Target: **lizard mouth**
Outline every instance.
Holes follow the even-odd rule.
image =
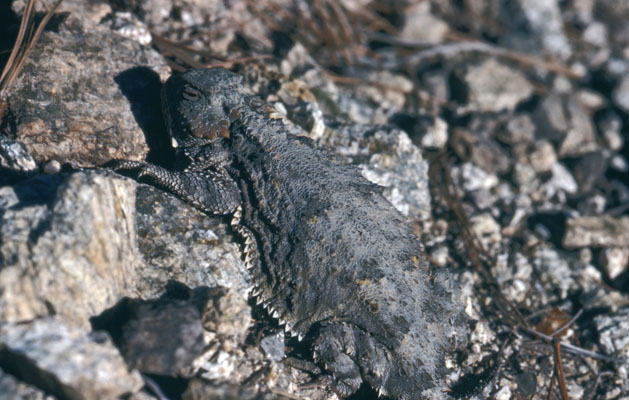
[[[210,125],[202,124],[195,124],[192,133],[195,137],[207,139],[214,141],[219,138],[229,139],[229,123],[227,119],[222,119]]]

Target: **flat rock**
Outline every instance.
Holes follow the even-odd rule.
[[[116,34],[105,27],[81,20],[71,14],[52,31],[45,31],[27,61],[23,70],[8,95],[9,109],[15,120],[15,134],[38,163],[51,160],[87,167],[101,164],[113,158],[143,159],[148,152],[143,129],[164,133],[159,102],[160,79],[168,76],[169,70],[160,55],[150,48]]]
[[[593,216],[568,219],[566,223],[566,231],[563,240],[563,246],[568,248],[589,247],[625,247],[629,246],[629,217]]]
[[[517,104],[526,99],[533,93],[533,87],[529,82],[520,72],[501,63],[492,58],[490,58],[478,65],[468,67],[462,77],[463,82],[467,85],[468,99],[467,109],[472,111],[489,112],[498,112],[504,110],[513,110]]]
[[[104,333],[90,334],[78,328],[64,324],[60,319],[47,317],[27,323],[15,324],[7,323],[0,325],[0,362],[5,370],[25,381],[59,397],[74,400],[84,399],[117,398],[122,395],[138,391],[143,384],[138,372],[131,373],[117,350],[111,342],[108,335]]]

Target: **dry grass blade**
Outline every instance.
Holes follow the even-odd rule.
[[[6,104],[5,97],[9,89],[19,75],[26,61],[32,50],[38,41],[45,27],[52,17],[54,13],[63,0],[58,0],[46,14],[33,33],[33,27],[34,9],[36,0],[29,0],[24,10],[20,26],[16,40],[8,60],[0,76],[0,120],[2,119],[6,110]]]
[[[560,342],[556,337],[553,341],[554,356],[555,366],[555,376],[557,380],[561,395],[562,400],[568,400],[570,399],[568,395],[566,385],[561,355],[561,347]]]

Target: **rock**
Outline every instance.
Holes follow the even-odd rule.
[[[500,174],[508,172],[511,169],[513,160],[506,152],[490,135],[490,127],[482,126],[484,121],[478,121],[480,128],[471,124],[473,130],[469,130],[461,128],[454,129],[450,143],[456,153],[464,160],[472,163],[490,173]]]
[[[257,390],[239,385],[230,384],[226,383],[222,384],[214,384],[198,379],[194,379],[189,384],[182,397],[183,400],[283,400],[292,399],[295,397],[288,397],[277,394],[269,393],[261,393]]]
[[[481,168],[471,163],[465,163],[461,166],[460,173],[463,186],[466,191],[475,191],[481,189],[489,190],[498,184],[498,179],[494,174],[489,174]]]
[[[550,142],[544,140],[536,141],[534,150],[529,154],[529,162],[532,167],[536,173],[540,173],[550,171],[553,167],[557,161],[557,157],[554,148]]]
[[[622,109],[626,112],[629,112],[629,74],[626,74],[614,89],[612,97],[616,105]]]
[[[599,22],[593,22],[587,26],[587,28],[583,32],[583,40],[586,42],[595,46],[602,47],[606,46],[608,43],[608,37],[607,30],[605,25]]]
[[[402,30],[399,35],[399,38],[415,42],[436,44],[444,42],[449,29],[447,24],[433,15],[430,10],[431,4],[427,2],[420,2],[412,5],[406,9],[405,15],[406,21]]]
[[[45,31],[29,57],[21,74],[8,94],[9,110],[17,122],[15,135],[38,163],[51,160],[87,167],[101,164],[113,158],[143,159],[148,150],[143,130],[150,130],[155,137],[165,137],[159,101],[160,79],[167,77],[169,71],[163,59],[153,50],[113,33],[105,27],[89,24],[72,14],[59,24],[57,31]]]
[[[286,115],[292,122],[301,127],[306,131],[313,140],[318,140],[324,134],[325,124],[323,118],[323,114],[314,96],[304,82],[296,79],[283,83],[277,93],[277,95],[286,109]]]
[[[570,45],[563,29],[563,24],[561,16],[561,12],[558,0],[550,0],[541,2],[534,0],[518,0],[516,3],[521,13],[520,15],[525,25],[533,35],[527,37],[534,49],[533,43],[543,48],[544,52],[548,54],[564,60],[568,58],[572,53]],[[516,22],[513,26],[519,26]]]
[[[434,125],[428,127],[425,134],[421,140],[421,145],[423,148],[434,149],[439,149],[443,148],[447,144],[448,138],[448,125],[443,119],[439,118],[435,118]]]
[[[598,121],[597,126],[608,149],[614,151],[619,151],[623,146],[625,142],[624,136],[621,132],[622,126],[622,120],[617,114],[612,111],[609,111],[604,113],[602,117]]]
[[[506,127],[498,132],[497,138],[505,143],[512,145],[520,143],[524,143],[524,144],[533,142],[535,137],[535,127],[529,115],[525,114],[520,114],[509,119]]]
[[[579,158],[577,160],[573,168],[574,176],[578,183],[579,187],[581,193],[586,193],[590,191],[595,187],[600,184],[608,165],[608,161],[604,153],[599,151],[584,154]]]
[[[592,216],[590,217],[581,217],[568,219],[566,225],[566,231],[563,240],[563,246],[567,248],[594,247],[629,247],[629,217]]]
[[[137,372],[130,373],[122,358],[105,333],[88,333],[54,318],[42,318],[26,323],[15,324],[7,323],[0,325],[0,359],[4,369],[17,377],[61,398],[80,399],[115,398],[138,391],[142,385],[142,380]]]
[[[550,140],[555,143],[561,141],[570,127],[569,122],[569,117],[564,107],[564,101],[562,97],[557,94],[551,93],[542,100],[535,112],[534,117],[534,121],[539,132],[540,137]]]
[[[55,400],[55,396],[48,395],[41,390],[31,385],[19,381],[13,376],[6,373],[0,368],[0,400]]]
[[[505,110],[511,111],[522,101],[528,98],[533,92],[533,87],[523,75],[516,70],[498,62],[493,58],[489,58],[480,64],[475,66],[471,66],[467,68],[461,79],[466,85],[468,94],[467,111],[492,112],[497,112]]]
[[[610,280],[614,280],[625,272],[629,264],[629,247],[611,247],[602,249],[600,254],[599,261],[603,269],[606,273]]]
[[[29,176],[35,173],[37,169],[37,165],[22,143],[0,135],[0,186],[10,184]]]
[[[145,373],[169,376],[191,376],[191,367],[193,362],[202,352],[204,348],[203,333],[200,312],[193,304],[182,300],[170,299],[162,299],[150,301],[130,301],[125,308],[129,318],[123,326],[120,344],[124,358],[128,365]]]
[[[135,268],[138,279],[134,281],[137,292],[144,298],[154,298],[160,296],[170,281],[176,281],[192,288],[203,286],[211,287],[218,286],[233,288],[244,300],[248,296],[250,289],[249,275],[242,259],[240,246],[234,242],[228,227],[221,217],[206,215],[173,196],[148,185],[139,185],[129,180],[125,180],[135,187],[136,201],[135,215],[137,248],[142,257],[142,262]]]
[[[571,128],[568,131],[559,148],[559,157],[576,156],[598,149],[597,139],[590,115],[587,111],[577,99],[570,97],[567,102],[567,110],[570,117]]]
[[[246,298],[240,293],[234,289],[219,287],[213,287],[203,291],[203,297],[206,302],[202,308],[202,319],[204,329],[223,337],[228,337],[239,342],[243,340],[252,323],[251,312],[251,308],[248,304]]]
[[[122,297],[131,293],[138,274],[136,268],[139,256],[135,247],[135,226],[133,218],[134,200],[134,184],[127,180],[112,178],[91,172],[68,175],[40,175],[14,186],[0,188],[0,258],[2,265],[0,272],[0,320],[7,322],[18,322],[54,314],[85,327],[89,325],[88,319],[113,305]]]
[[[599,342],[605,353],[622,359],[616,366],[617,374],[613,376],[615,386],[625,391],[629,391],[629,309],[626,307],[615,312],[595,317],[594,321],[599,337]]]
[[[264,352],[268,359],[274,362],[279,362],[284,358],[285,354],[284,336],[284,332],[280,331],[272,335],[264,337],[260,342],[260,346]]]
[[[551,171],[552,175],[550,180],[544,184],[544,187],[548,189],[547,197],[551,197],[558,191],[562,191],[570,194],[574,194],[578,191],[578,186],[576,181],[568,169],[561,163],[556,163],[552,166]]]

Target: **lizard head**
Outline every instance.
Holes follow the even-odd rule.
[[[162,106],[168,128],[174,147],[183,147],[210,143],[222,138],[229,138],[229,112],[242,101],[242,77],[221,68],[193,70],[170,77],[163,86],[162,93]]]

